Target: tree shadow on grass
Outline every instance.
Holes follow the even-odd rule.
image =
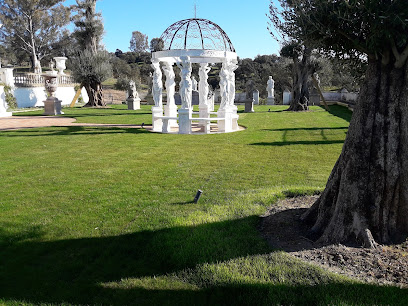
[[[67,127],[43,127],[27,128],[15,130],[5,130],[0,132],[0,137],[23,137],[30,136],[28,137],[49,136],[80,136],[93,135],[126,133],[135,134],[140,134],[151,133],[143,128],[137,128],[115,127],[93,126],[69,126]]]
[[[319,141],[292,141],[272,142],[262,142],[249,144],[249,145],[268,146],[278,146],[297,145],[320,145],[339,144],[343,144],[345,140],[321,140]]]
[[[117,282],[123,279],[149,277],[153,283],[156,276],[166,275],[190,268],[194,269],[198,264],[217,263],[232,259],[268,253],[272,251],[254,229],[260,218],[253,216],[241,219],[184,227],[177,227],[153,231],[142,231],[127,235],[54,241],[42,241],[42,237],[45,233],[37,228],[33,228],[31,233],[25,233],[24,237],[29,237],[30,241],[23,241],[20,235],[0,231],[0,299],[7,301],[37,303],[68,303],[126,305],[132,304],[143,305],[232,304],[310,304],[325,303],[330,304],[338,302],[347,304],[355,302],[355,297],[368,301],[392,303],[398,295],[407,294],[407,290],[400,290],[394,287],[387,288],[371,285],[349,284],[333,281],[323,285],[319,280],[309,286],[269,284],[255,278],[253,282],[235,283],[231,281],[230,285],[220,281],[219,285],[201,285],[200,289],[169,289],[165,286],[158,285],[146,288],[129,286],[128,289],[107,287],[102,284]]]
[[[120,112],[116,113],[112,112],[104,114],[105,113],[99,113],[79,114],[70,114],[62,115],[64,117],[83,118],[88,117],[102,117],[121,116],[134,116],[147,115],[152,114],[151,111],[138,111],[140,110],[134,111],[130,111],[129,109],[128,113]]]
[[[347,107],[336,105],[331,105],[329,108],[329,113],[344,120],[350,123],[353,112],[346,108]]]
[[[118,280],[129,277],[152,277],[174,272],[186,268],[192,268],[201,263],[213,263],[243,256],[268,252],[270,249],[262,238],[257,236],[255,229],[259,217],[250,217],[242,219],[187,227],[177,227],[154,231],[143,231],[127,235],[107,237],[74,239],[55,241],[42,241],[43,232],[36,228],[32,233],[25,233],[24,237],[29,237],[30,241],[22,241],[19,234],[8,234],[4,231],[0,231],[0,287],[0,298],[23,300],[34,302],[49,302],[56,303],[67,302],[96,303],[92,296],[101,295],[105,289],[100,287],[98,283]],[[240,235],[243,233],[252,231],[252,234]]]
[[[332,130],[348,130],[348,126],[346,127],[320,127],[302,128],[292,128],[274,129],[261,129],[264,131],[282,132],[291,131],[313,131]]]

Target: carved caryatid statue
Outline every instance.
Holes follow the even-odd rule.
[[[173,68],[173,62],[164,62],[163,70],[166,77],[166,79],[165,83],[167,94],[167,105],[172,105],[174,104],[175,84],[175,74]]]
[[[185,56],[181,57],[180,56],[181,62],[176,63],[178,67],[179,67],[181,71],[180,92],[181,99],[182,103],[182,109],[191,109],[192,105],[192,87],[191,74],[192,70],[190,61],[189,57],[183,57]]]
[[[228,71],[225,63],[223,63],[223,65],[219,75],[220,77],[220,82],[219,84],[220,88],[221,100],[220,109],[225,109],[226,105],[227,107],[228,97]]]
[[[268,94],[268,98],[273,98],[274,96],[274,81],[272,77],[273,76],[269,76],[269,80],[267,82],[267,89],[266,87]]]
[[[234,71],[238,68],[237,61],[235,60],[229,60],[231,61],[227,61],[226,65],[227,71],[228,91],[228,105],[231,106],[234,104],[235,96],[235,73]]]
[[[199,76],[200,79],[199,84],[200,104],[207,106],[208,106],[209,84],[208,86],[208,74],[211,69],[211,67],[209,67],[208,63],[200,63]]]
[[[152,66],[154,70],[153,79],[153,85],[152,83],[153,90],[152,92],[155,105],[155,107],[162,107],[162,87],[163,89],[162,80],[162,73],[160,67],[160,62],[154,59],[152,63],[151,67]]]

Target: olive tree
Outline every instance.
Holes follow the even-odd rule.
[[[310,222],[312,235],[322,242],[343,242],[355,237],[366,246],[375,247],[377,242],[388,243],[404,239],[408,232],[408,34],[408,7],[405,0],[279,0],[282,7],[282,29],[296,39],[306,42],[312,46],[340,56],[354,56],[367,61],[367,70],[342,151],[333,169],[323,193],[310,209],[302,216],[303,220]],[[271,1],[270,15],[275,15],[278,9]]]
[[[74,16],[74,21],[76,28],[73,34],[76,39],[79,46],[80,50],[72,59],[72,68],[74,77],[87,91],[89,97],[89,101],[85,106],[104,106],[102,91],[102,82],[111,76],[112,69],[109,61],[110,57],[107,52],[103,50],[100,44],[103,33],[103,25],[100,13],[96,13],[96,4],[97,0],[77,0],[77,4],[73,7],[78,13]]]

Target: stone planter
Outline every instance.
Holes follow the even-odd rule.
[[[58,84],[57,83],[57,75],[54,70],[53,72],[45,74],[43,74],[43,75],[45,82],[45,88],[47,92],[49,97],[55,97],[55,93],[57,89]]]
[[[65,61],[66,63],[67,58],[65,57],[54,57],[54,59],[56,63],[56,69],[58,70],[58,74],[63,75],[64,75],[64,72],[63,72],[66,68]]]
[[[55,93],[57,89],[58,85],[57,78],[58,77],[56,73],[52,72],[47,74],[43,74],[43,75],[45,82],[45,88],[48,94],[48,98],[44,101],[44,115],[59,115],[64,113],[61,110],[61,100],[60,100],[55,97]]]

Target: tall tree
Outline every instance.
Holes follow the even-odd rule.
[[[104,106],[102,91],[102,82],[108,78],[111,74],[111,67],[109,63],[109,58],[106,52],[102,50],[100,43],[103,33],[103,26],[101,14],[96,12],[96,4],[97,0],[77,0],[77,5],[73,8],[79,13],[73,18],[76,28],[73,34],[76,39],[81,50],[73,60],[73,68],[74,76],[85,88],[89,97],[89,102],[84,106]]]
[[[3,25],[0,37],[7,45],[16,50],[21,50],[30,55],[33,69],[39,66],[39,61],[43,58],[51,53],[53,44],[55,44],[60,40],[64,33],[64,27],[68,24],[70,13],[69,8],[62,6],[63,0],[0,0],[0,21]]]
[[[312,48],[305,43],[306,42],[298,37],[294,38],[290,30],[286,27],[287,23],[283,22],[286,12],[282,13],[277,10],[272,10],[271,8],[269,17],[270,21],[268,29],[273,38],[279,39],[280,36],[283,46],[280,52],[281,56],[289,58],[293,60],[292,73],[292,99],[288,111],[303,111],[308,110],[309,90],[309,85],[312,74],[315,72],[316,67],[315,63],[312,59]]]
[[[96,12],[96,4],[97,0],[77,0],[77,5],[73,8],[79,13],[74,16],[74,23],[76,28],[73,34],[79,44],[83,50],[88,49],[94,54],[98,51],[100,46],[100,42],[102,38],[104,30],[101,13]]]
[[[148,40],[148,36],[138,31],[134,31],[133,33],[132,31],[132,36],[130,41],[130,45],[129,49],[133,52],[139,53],[144,52],[146,52],[149,48]]]
[[[288,111],[303,111],[308,110],[309,90],[310,77],[315,72],[317,67],[315,62],[312,59],[312,49],[303,44],[300,44],[294,41],[291,41],[283,46],[280,52],[281,56],[291,58],[293,62],[292,71],[292,92],[293,96]]]
[[[313,235],[323,242],[342,242],[355,237],[366,246],[375,247],[376,242],[387,243],[405,238],[408,234],[408,123],[408,7],[405,0],[279,0],[284,10],[283,28],[296,39],[300,39],[334,54],[343,55],[358,55],[369,62],[366,74],[341,154],[333,169],[323,193],[310,209],[301,218],[311,223]],[[274,15],[277,9],[271,1],[270,15]]]
[[[159,38],[153,38],[150,43],[150,50],[151,52],[162,51],[164,47],[164,43],[163,39]]]

